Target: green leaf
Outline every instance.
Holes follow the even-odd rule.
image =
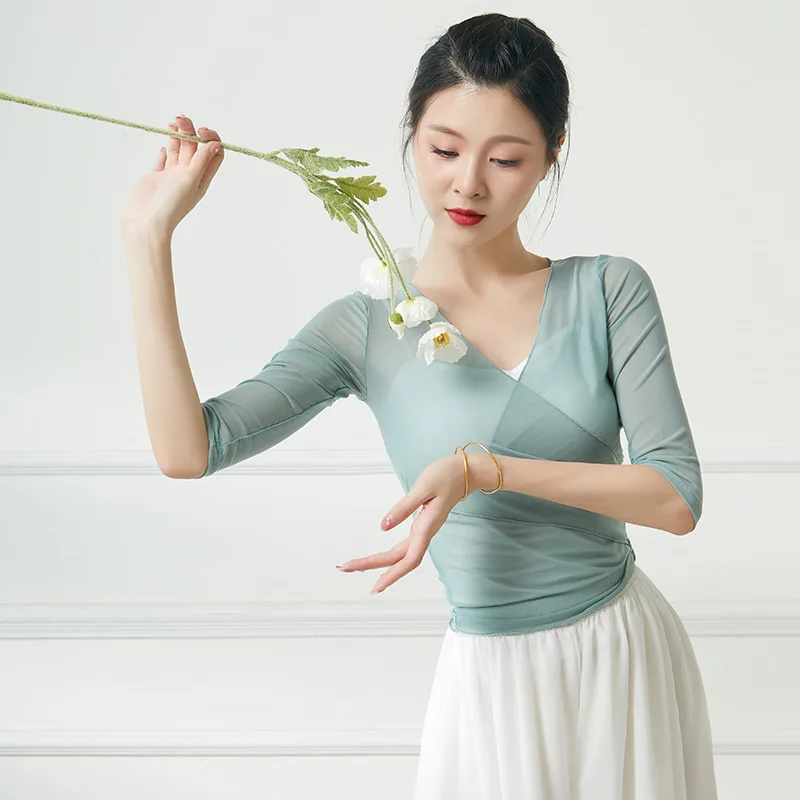
[[[310,191],[321,199],[325,208],[328,212],[331,219],[340,219],[348,225],[354,233],[358,233],[357,219],[352,210],[347,195],[343,194],[337,187],[323,181],[310,182],[306,181]]]
[[[310,149],[294,148],[284,148],[280,151],[297,164],[316,175],[321,175],[323,171],[335,172],[345,167],[364,166],[369,166],[369,162],[365,162],[344,158],[318,156],[319,147]]]
[[[387,194],[387,189],[375,180],[376,175],[367,175],[354,178],[350,176],[333,179],[340,189],[367,204],[371,200],[376,200]]]

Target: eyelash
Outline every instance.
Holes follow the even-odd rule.
[[[512,168],[518,165],[521,161],[517,160],[508,160],[494,159],[501,168]],[[452,151],[444,151],[432,145],[432,152],[445,158],[448,159],[458,154]]]

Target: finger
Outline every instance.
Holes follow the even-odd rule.
[[[399,562],[384,573],[379,578],[370,593],[380,593],[388,587],[420,565],[428,548],[429,540],[423,537],[413,537],[410,542],[405,557]]]
[[[210,184],[220,167],[222,159],[221,154],[221,149],[217,154],[209,156],[209,161],[198,184],[198,193],[201,198],[206,194]]]
[[[224,150],[221,146],[216,154],[208,154],[208,160],[198,186],[200,197],[204,196],[211,182],[221,166],[224,156]],[[197,133],[210,141],[222,142],[217,133],[208,129],[200,128]]]
[[[168,167],[175,166],[178,162],[178,156],[180,148],[180,139],[176,137],[168,137],[166,165]],[[177,118],[176,116],[176,122],[169,123],[170,130],[178,131]]]
[[[162,147],[159,152],[155,160],[153,167],[153,171],[162,171],[165,165],[167,152],[165,147]]]
[[[389,566],[395,564],[405,555],[408,544],[408,538],[394,545],[390,550],[364,557],[352,559],[341,565],[342,571],[346,572],[361,571]]]
[[[197,142],[187,139],[180,139],[180,148],[178,158],[178,165],[187,165],[191,163],[192,158],[197,150]],[[197,136],[193,123],[188,117],[178,116],[178,130],[181,133]]]
[[[204,127],[199,127],[196,134],[206,141],[214,140],[221,141],[221,140],[217,132],[211,129]]]
[[[389,530],[405,520],[418,508],[423,511],[431,498],[415,493],[410,492],[390,509],[381,521],[381,528],[384,530]]]

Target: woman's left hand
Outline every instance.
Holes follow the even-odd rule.
[[[336,568],[344,572],[361,571],[383,567],[392,567],[381,575],[370,593],[379,593],[421,564],[431,540],[445,522],[450,512],[464,495],[465,483],[463,456],[459,453],[438,459],[426,467],[408,492],[388,513],[381,523],[382,530],[390,530],[411,515],[414,510],[421,507],[411,526],[410,535],[390,549],[373,555],[349,560]],[[472,465],[470,460],[470,492],[479,487],[473,485]],[[479,454],[467,454],[474,457]]]

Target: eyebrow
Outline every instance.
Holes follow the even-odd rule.
[[[517,136],[500,134],[487,139],[491,142],[498,141],[511,142],[529,145],[533,144],[531,141]],[[433,124],[425,126],[431,129],[440,132],[452,135],[460,139],[464,139],[463,135],[448,127],[439,125],[431,125]]]

